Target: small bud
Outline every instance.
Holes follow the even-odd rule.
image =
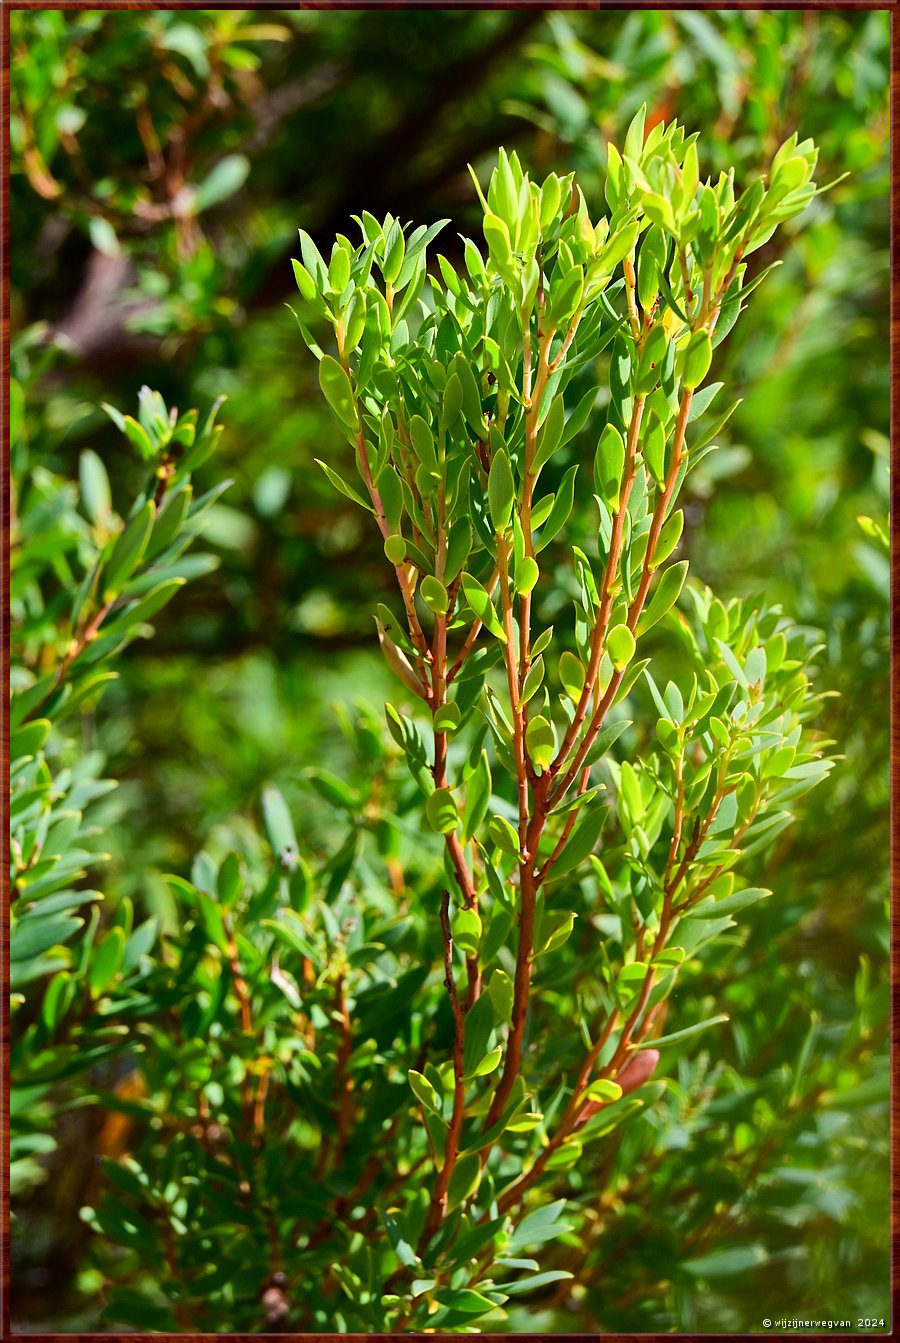
[[[650,1079],[656,1068],[660,1055],[657,1049],[648,1049],[632,1054],[618,1074],[616,1079],[622,1090],[622,1094],[626,1095],[636,1090]]]
[[[267,1324],[274,1325],[283,1324],[288,1318],[290,1314],[290,1305],[281,1287],[273,1283],[265,1288],[260,1298],[261,1304],[264,1310]]]
[[[312,276],[304,266],[296,260],[291,260],[297,285],[302,297],[308,302],[312,302],[316,297],[318,292],[315,281]]]

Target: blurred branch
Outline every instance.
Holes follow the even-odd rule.
[[[324,62],[300,78],[280,86],[259,101],[252,109],[256,120],[256,126],[243,145],[243,151],[248,154],[257,153],[267,145],[285,120],[296,112],[314,103],[340,86],[346,75],[336,63]]]

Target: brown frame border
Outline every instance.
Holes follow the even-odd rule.
[[[702,1343],[727,1343],[738,1338],[868,1339],[900,1336],[900,1183],[897,1178],[897,1155],[900,1136],[900,1081],[898,1059],[900,1040],[900,949],[893,900],[900,840],[900,670],[900,616],[894,607],[900,587],[900,554],[896,521],[900,504],[900,453],[894,440],[900,412],[900,385],[895,366],[900,340],[900,285],[897,278],[898,202],[900,195],[900,40],[897,17],[900,0],[761,0],[757,4],[739,0],[635,0],[630,4],[607,4],[602,0],[499,0],[485,5],[469,0],[309,0],[294,7],[279,0],[244,3],[239,0],[172,0],[161,6],[146,0],[62,0],[53,5],[31,0],[0,1],[0,83],[3,122],[0,131],[0,369],[0,426],[5,446],[9,411],[10,272],[9,267],[10,224],[9,210],[10,12],[16,10],[157,10],[228,9],[389,10],[428,9],[463,11],[473,9],[589,11],[676,10],[796,10],[885,11],[891,15],[890,61],[891,269],[890,281],[891,459],[891,663],[890,692],[891,944],[891,1094],[890,1117],[891,1157],[890,1273],[892,1333],[701,1334]],[[433,1334],[177,1334],[11,1333],[9,1309],[10,1271],[9,1230],[9,1000],[4,991],[0,1008],[0,1250],[0,1340],[25,1338],[34,1343],[63,1343],[76,1338],[95,1343],[109,1343],[110,1338],[188,1338],[204,1343],[253,1338],[328,1340],[357,1343],[373,1337],[419,1340],[452,1337]],[[7,450],[0,452],[0,634],[0,664],[7,689],[9,674],[9,460]],[[5,822],[0,830],[0,977],[6,986],[9,974],[9,835]],[[482,1334],[478,1336],[490,1343],[519,1339],[526,1343],[552,1338],[587,1343],[597,1338],[616,1343],[631,1339],[695,1338],[684,1334]],[[9,768],[9,694],[4,693],[0,710],[0,771],[6,780]]]

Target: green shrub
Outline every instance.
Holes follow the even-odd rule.
[[[407,1239],[437,1278],[399,1306],[401,1322],[434,1317],[436,1326],[462,1323],[438,1286],[491,1288],[489,1237],[474,1247],[489,1262],[474,1280],[453,1245],[470,1223],[518,1209],[546,1171],[580,1164],[586,1139],[609,1133],[641,1100],[622,1100],[654,1071],[625,1063],[649,1036],[682,962],[767,891],[735,888],[737,857],[767,844],[791,819],[779,806],[805,791],[829,770],[800,733],[809,711],[804,643],[775,612],[755,613],[694,590],[695,630],[686,624],[694,683],[657,688],[645,660],[635,663],[636,641],[675,606],[688,565],[664,564],[678,545],[683,519],[674,508],[679,485],[729,416],[690,437],[688,422],[709,409],[719,385],[693,396],[710,371],[713,347],[735,323],[744,293],[744,258],[812,197],[813,150],[792,138],[775,157],[768,192],[760,180],[736,201],[731,175],[700,187],[694,138],[658,124],[645,139],[641,110],[620,153],[611,147],[606,192],[611,217],[594,226],[570,177],[533,185],[502,151],[484,205],[488,261],[466,242],[466,277],[442,258],[429,303],[418,304],[426,281],[425,246],[438,227],[405,236],[397,221],[362,216],[359,248],[339,237],[327,265],[307,236],[294,272],[310,312],[334,322],[338,360],[324,353],[300,325],[319,362],[321,388],[353,446],[363,492],[322,463],[333,484],[373,512],[404,599],[405,622],[381,612],[377,630],[387,661],[431,716],[432,746],[411,719],[387,705],[388,725],[423,793],[426,824],[446,837],[445,883],[440,911],[446,984],[454,1021],[452,1061],[411,1078],[435,1152],[436,1170],[427,1209],[416,1207]],[[574,650],[531,626],[539,555],[567,523],[578,465],[570,467],[553,492],[536,497],[539,474],[590,419],[599,397],[594,387],[566,415],[565,388],[580,365],[594,361],[610,346],[608,402],[594,460],[599,565],[576,546],[569,588],[575,595]],[[532,979],[587,914],[576,873],[590,858],[595,898],[607,907],[606,939],[580,937],[581,962],[546,1028],[586,1039],[587,1053],[559,1088],[558,1057],[529,1014]],[[611,713],[644,673],[654,698],[660,751],[613,763],[607,753],[631,723]],[[610,806],[589,767],[604,757],[615,790],[619,843],[604,863],[592,852],[609,822]],[[542,1128],[541,1145],[523,1156],[505,1136],[522,1115]],[[549,1106],[531,1080],[542,1064],[557,1088]],[[415,587],[434,618],[427,636],[414,601]],[[675,1031],[683,1039],[723,1017]],[[465,963],[465,990],[456,984],[455,960]],[[523,1066],[526,1022],[532,1035],[529,1063]]]
[[[813,637],[765,602],[720,601],[675,558],[684,521],[676,500],[686,475],[711,452],[729,414],[708,374],[752,287],[744,260],[813,197],[814,147],[792,136],[762,179],[737,196],[731,174],[701,184],[695,142],[674,125],[645,131],[642,111],[609,161],[606,216],[596,224],[571,177],[534,184],[502,150],[484,202],[487,255],[467,240],[464,272],[438,257],[439,276],[428,273],[426,247],[439,231],[361,215],[362,244],[339,237],[327,263],[303,233],[298,320],[356,464],[321,463],[332,484],[374,516],[401,599],[372,613],[382,650],[399,686],[383,725],[364,710],[342,723],[358,760],[350,782],[316,768],[309,775],[344,837],[329,853],[311,847],[274,786],[261,799],[268,844],[247,835],[241,851],[199,853],[189,879],[171,875],[172,927],[131,930],[127,906],[94,949],[76,918],[36,951],[16,1055],[32,1139],[48,1130],[34,1087],[113,1056],[142,1075],[145,1099],[104,1098],[141,1123],[129,1156],[105,1161],[105,1195],[83,1213],[98,1234],[110,1324],[170,1332],[261,1329],[467,1331],[500,1323],[517,1298],[571,1290],[570,1244],[588,1245],[597,1206],[616,1206],[616,1146],[640,1154],[653,1127],[671,1132],[691,1107],[702,1116],[703,1064],[687,1074],[678,1062],[686,1042],[727,1020],[729,1003],[690,994],[698,966],[726,966],[737,945],[730,934],[752,904],[789,901],[737,875],[791,823],[791,805],[829,771],[814,731]],[[195,447],[176,459],[172,447],[194,424],[145,394],[139,420],[120,424],[154,472],[122,531],[112,517],[98,458],[85,458],[82,488],[91,528],[57,481],[59,546],[41,561],[38,473],[22,512],[23,542],[53,574],[20,578],[18,719],[57,719],[80,691],[96,694],[91,668],[139,630],[200,510],[198,502],[153,557],[153,538],[187,488]],[[585,547],[562,546],[576,491],[595,495],[597,525]],[[42,818],[65,794],[38,755],[29,775]],[[663,685],[653,672],[676,645],[678,672]],[[599,384],[573,398],[574,374],[593,368]],[[696,1248],[686,1247],[687,1273],[714,1273]],[[337,358],[310,332],[333,323]],[[72,551],[86,576],[73,605]],[[36,850],[23,827],[22,863]]]
[[[215,408],[198,430],[196,410],[180,416],[144,387],[137,420],[106,408],[144,464],[145,486],[124,517],[114,510],[107,470],[93,450],[81,454],[80,489],[35,462],[27,440],[24,386],[16,377],[11,384],[12,473],[15,507],[11,531],[11,570],[10,855],[10,978],[13,1039],[11,1054],[11,1190],[14,1197],[47,1177],[34,1156],[54,1150],[55,1142],[49,1123],[54,1084],[85,1074],[122,1052],[126,1024],[152,1006],[143,989],[158,937],[155,919],[133,927],[132,903],[124,901],[101,929],[100,891],[83,889],[83,880],[102,864],[103,826],[96,821],[97,804],[116,784],[101,777],[105,761],[98,750],[80,750],[69,733],[96,705],[106,686],[118,675],[113,666],[130,642],[153,632],[148,623],[189,579],[215,566],[213,557],[183,554],[201,529],[205,513],[223,486],[194,500],[189,472],[213,450]],[[27,340],[20,347],[19,360],[27,366]]]
[[[11,16],[11,328],[40,320],[69,356],[37,369],[43,339],[13,355],[17,378],[30,358],[39,376],[27,379],[30,477],[70,491],[84,446],[103,456],[115,500],[134,498],[136,465],[94,403],[131,407],[142,381],[183,407],[229,393],[228,428],[218,454],[195,475],[197,493],[233,474],[236,483],[206,516],[204,546],[220,552],[222,570],[193,584],[153,620],[158,637],[128,647],[97,708],[79,706],[48,740],[54,772],[100,750],[120,786],[90,804],[91,837],[78,844],[110,856],[77,885],[103,889],[98,940],[131,900],[136,924],[156,917],[168,941],[182,939],[193,915],[160,874],[188,874],[200,840],[217,867],[232,848],[260,873],[258,800],[268,779],[281,787],[314,872],[362,825],[361,854],[394,904],[436,885],[441,840],[422,844],[413,779],[389,737],[382,767],[354,757],[358,735],[344,708],[337,733],[329,702],[365,700],[364,720],[385,735],[381,704],[405,694],[371,636],[372,612],[395,580],[370,515],[333,489],[313,457],[354,478],[340,434],[279,300],[294,284],[287,260],[300,221],[322,248],[360,206],[414,220],[454,219],[437,241],[456,267],[464,252],[455,230],[480,238],[480,206],[464,175],[469,158],[487,181],[498,144],[514,139],[523,163],[578,176],[593,207],[606,176],[606,150],[640,105],[702,131],[705,169],[752,182],[794,125],[817,143],[819,181],[848,176],[750,258],[751,272],[782,259],[716,356],[713,377],[743,401],[679,493],[686,522],[677,555],[720,596],[781,604],[822,643],[815,683],[830,688],[816,730],[839,744],[836,768],[773,847],[740,863],[742,882],[775,890],[682,967],[661,1032],[726,1012],[731,1020],[663,1053],[664,1094],[556,1178],[572,1231],[539,1249],[540,1270],[578,1273],[515,1296],[484,1327],[555,1332],[746,1332],[770,1314],[819,1318],[823,1299],[863,1318],[887,1309],[888,1259],[888,741],[889,565],[877,529],[860,533],[857,514],[883,519],[888,504],[888,108],[890,16],[884,12],[594,10],[587,12],[303,12],[259,14],[35,12]],[[19,1167],[11,1256],[13,1328],[96,1330],[108,1272],[145,1292],[162,1280],[155,1268],[116,1264],[117,1250],[77,1221],[102,1184],[95,1154],[130,1151],[149,1170],[167,1096],[133,1106],[147,1087],[138,1051],[148,1039],[122,1020],[121,1052],[49,1085],[29,1167]],[[597,510],[588,481],[597,432],[591,425],[564,445],[541,475],[550,490],[576,461],[583,464],[564,541],[594,558]],[[561,533],[541,555],[534,614],[574,651]],[[639,677],[624,711],[634,722],[610,753],[632,761],[657,745],[650,687]],[[682,627],[670,616],[643,641],[657,687],[682,680]],[[570,409],[595,385],[606,395],[609,348],[577,371],[564,393]],[[39,1009],[44,980],[24,985],[15,1038]],[[338,811],[319,769],[349,781],[351,801]],[[231,1314],[220,1301],[207,1315],[220,1328]],[[578,955],[582,918],[561,953]],[[330,1282],[323,1317],[340,1303]]]

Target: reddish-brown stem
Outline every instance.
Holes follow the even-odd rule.
[[[520,855],[519,868],[520,903],[519,932],[512,1015],[503,1069],[486,1121],[486,1127],[490,1128],[502,1112],[520,1067],[531,980],[531,960],[533,952],[536,889],[530,835],[528,793],[528,766],[525,752],[523,715],[519,703],[520,698],[518,670],[515,653],[514,628],[508,570],[508,544],[504,538],[498,536],[498,563],[500,574],[500,593],[506,644],[504,650],[514,729],[514,753],[517,777]],[[535,793],[535,816],[540,815],[539,794]]]
[[[465,1007],[467,1013],[480,996],[482,988],[482,977],[477,955],[467,956],[466,966],[467,972],[467,991]]]
[[[584,736],[570,767],[556,785],[549,797],[549,806],[554,807],[561,801],[572,782],[578,774],[603,723],[606,714],[613,701],[624,676],[624,671],[617,671],[613,675],[594,712]]]
[[[447,1133],[444,1162],[437,1175],[431,1201],[419,1245],[419,1252],[425,1249],[445,1216],[449,1183],[457,1160],[465,1103],[464,1070],[465,1018],[458,997],[453,970],[453,947],[449,911],[449,892],[443,891],[440,915],[443,940],[443,953],[445,972],[445,984],[449,993],[454,1022],[453,1068],[454,1080],[454,1092],[452,1114]]]
[[[524,713],[519,706],[521,682],[528,669],[530,598],[523,598],[520,607],[520,662],[517,670],[514,652],[512,606],[508,581],[508,549],[501,538],[498,543],[498,563],[500,568],[508,682],[513,719],[519,810],[519,837],[521,852],[519,867],[520,909],[518,942],[512,1013],[502,1074],[493,1097],[486,1122],[489,1129],[503,1112],[521,1065],[531,983],[537,893],[541,878],[534,873],[534,858],[546,820],[549,778],[546,773],[533,781],[533,812],[528,809],[529,768],[524,745]],[[532,557],[531,504],[535,478],[533,467],[542,398],[551,373],[566,355],[577,330],[582,311],[579,305],[562,346],[551,364],[549,353],[555,330],[549,330],[541,337],[539,360],[533,395],[526,398],[526,435],[523,498],[521,517],[526,553]]]
[[[338,1096],[337,1127],[332,1164],[335,1169],[340,1168],[351,1124],[353,1109],[353,1083],[348,1067],[353,1048],[352,1028],[347,1000],[344,990],[344,979],[341,973],[336,985],[337,1010],[341,1016],[340,1039],[336,1063],[335,1086]]]
[[[523,399],[525,406],[525,444],[522,499],[520,518],[524,540],[524,550],[527,557],[534,559],[534,550],[531,519],[534,489],[536,481],[534,466],[539,421],[543,398],[551,372],[548,353],[556,330],[552,327],[544,332],[538,328],[538,365],[533,388],[532,383],[530,329],[524,332],[524,346],[527,352],[527,359],[523,372]],[[530,646],[531,592],[520,595],[519,624],[519,683],[523,683],[530,666]],[[527,705],[523,711],[523,721],[527,722]],[[571,332],[573,337],[578,324],[575,320]],[[543,316],[543,296],[540,297],[540,309]]]
[[[644,1013],[655,982],[655,973],[652,968],[648,968],[637,1002],[624,1026],[613,1056],[603,1070],[604,1076],[614,1076],[624,1061],[634,1028]],[[665,928],[661,920],[660,931],[654,943],[654,954],[658,954],[663,948],[668,930],[668,919],[665,920]]]
[[[739,245],[736,249],[732,263],[719,287],[714,301],[717,305],[710,324],[710,335],[718,318],[721,303],[734,277],[743,255],[743,246]]]
[[[549,349],[554,333],[552,329],[539,336],[539,351],[538,366],[533,390],[530,363],[530,333],[525,333],[525,345],[529,352],[529,363],[523,375],[523,398],[526,406],[525,423],[525,445],[522,502],[520,517],[524,541],[525,556],[534,558],[531,518],[534,488],[536,480],[533,466],[537,442],[538,425],[543,397],[549,376]],[[519,686],[523,683],[530,664],[531,593],[521,594],[519,612]],[[523,723],[527,720],[527,709],[523,710]],[[514,700],[512,707],[514,711],[518,702]]]
[[[460,885],[463,900],[468,908],[473,908],[476,902],[476,895],[473,878],[467,864],[462,846],[456,833],[451,831],[445,838],[446,847],[449,854]]]
[[[432,671],[433,709],[435,713],[446,704],[449,676],[447,670],[447,615],[436,615]],[[468,909],[477,908],[477,894],[474,881],[465,858],[464,850],[455,829],[445,834],[445,844],[455,872],[463,900]],[[445,495],[442,485],[438,498],[438,542],[436,576],[442,580],[444,576],[446,557]],[[465,1011],[469,1010],[481,993],[481,976],[477,954],[466,957],[467,987]],[[447,733],[434,732],[435,749],[434,780],[437,788],[446,787]]]
[[[678,248],[679,265],[681,273],[686,309],[693,303],[695,297],[694,292],[690,284],[686,253],[684,248]]]
[[[462,667],[477,639],[482,627],[482,621],[476,618],[457,657],[447,673],[447,680],[448,684],[452,682]],[[488,596],[492,597],[498,581],[499,575],[496,568],[487,587]]]
[[[362,475],[374,509],[377,523],[384,539],[390,534],[390,528],[379,492],[373,480],[365,435],[360,423],[356,433],[357,454]],[[402,594],[411,637],[422,656],[427,658],[428,654],[427,642],[416,612],[412,589],[406,576],[404,564],[394,564],[397,580]],[[342,359],[342,367],[350,380],[350,368],[346,359]],[[359,415],[358,407],[354,397],[354,405]]]
[[[625,279],[625,287],[629,318],[632,332],[635,341],[639,341],[641,334],[641,325],[637,309],[635,293],[636,287],[636,280],[633,257],[629,256],[623,261],[623,271]]]
[[[728,869],[724,864],[712,869],[704,879],[690,891],[686,899],[676,907],[675,912],[680,914],[696,905],[715,880]],[[756,818],[757,813],[755,809],[750,817],[734,834],[730,848],[735,849],[738,843]]]
[[[597,1060],[612,1032],[618,1012],[615,1008],[610,1014],[602,1033],[585,1058],[574,1085],[573,1091],[556,1131],[546,1147],[542,1149],[531,1168],[503,1193],[498,1200],[499,1212],[507,1212],[540,1176],[550,1157],[559,1147],[575,1126],[581,1110],[583,1094]]]
[[[576,309],[567,332],[560,349],[548,365],[550,372],[555,372],[567,354],[577,333],[583,312],[583,300]]]
[[[446,704],[446,633],[447,625],[446,616],[438,615],[435,619],[435,627],[431,669],[432,683],[432,711],[435,713]],[[445,730],[434,731],[434,762],[433,773],[436,787],[446,787],[447,734]]]
[[[253,1033],[250,997],[231,930],[223,915],[223,923],[225,927],[227,940],[227,958],[235,995],[238,1001],[241,1028],[244,1033]]]
[[[439,614],[436,618],[432,666],[432,700],[434,713],[447,703],[447,617]],[[477,896],[474,881],[466,860],[463,848],[456,830],[445,833],[445,845],[458,881],[462,899],[468,909],[476,908]],[[433,774],[436,788],[446,788],[447,732],[436,731],[434,735],[435,756]],[[466,1010],[468,1010],[480,994],[481,980],[477,957],[467,957],[467,987]],[[438,569],[442,574],[445,548],[444,533],[442,526],[438,557]]]
[[[253,1133],[256,1140],[260,1140],[264,1134],[265,1126],[265,1109],[270,1077],[269,1067],[262,1071],[258,1077],[253,1108]]]
[[[676,486],[683,458],[684,440],[693,393],[693,388],[683,392],[675,427],[672,448],[672,458],[663,491],[656,503],[652,520],[639,587],[629,610],[627,621],[629,628],[634,632],[643,607],[654,571],[652,564],[660,533],[665,522]]]
[[[718,806],[718,798],[704,824],[698,824],[677,871],[664,885],[662,906],[659,928],[653,944],[653,957],[658,956],[665,946],[672,922],[674,897],[686,872],[700,847]],[[655,982],[655,971],[650,967],[644,980],[638,1000],[623,1029],[613,1056],[602,1072],[607,1076],[614,1076],[624,1061],[633,1033],[645,1010]]]
[[[520,913],[512,1014],[503,1068],[486,1120],[487,1129],[493,1125],[504,1109],[520,1069],[530,993],[537,890],[533,861],[545,820],[546,785],[530,771],[525,745],[526,708],[520,704],[521,687],[529,665],[531,596],[521,597],[519,627],[520,655],[518,665],[515,658],[514,626],[508,569],[509,549],[505,539],[498,537],[498,563],[509,697],[514,727],[514,751],[517,780],[520,854],[519,869]],[[539,361],[533,391],[531,385],[530,352],[522,384],[526,406],[526,434],[521,519],[526,555],[533,557],[531,510],[535,478],[533,467],[541,405],[551,370],[549,354],[555,328],[539,335]],[[580,314],[575,314],[567,343],[574,337]],[[529,812],[529,780],[534,783],[533,810]],[[555,363],[564,355],[562,350]]]
[[[144,96],[137,104],[135,111],[135,122],[146,153],[151,180],[161,180],[165,173],[165,161],[158,135],[151,115],[148,102]]]
[[[523,333],[523,376],[522,380],[523,390],[523,399],[526,406],[530,405],[532,393],[532,361],[533,357],[530,327],[530,314],[525,317],[525,323]]]
[[[403,563],[394,564],[397,580],[402,594],[411,637],[422,655],[427,657],[427,643],[416,612],[412,589],[406,575]],[[357,435],[357,441],[360,462],[364,478],[375,512],[380,531],[385,539],[390,533],[390,528],[379,493],[372,479],[364,433],[360,430]]]
[[[506,638],[504,654],[511,711],[513,716],[513,748],[517,780],[520,846],[525,850],[525,836],[528,819],[528,769],[524,737],[524,718],[520,702],[520,683],[515,648],[515,630],[508,568],[509,548],[505,538],[498,536],[498,563],[503,627]]]
[[[447,703],[446,643],[447,631],[447,616],[437,615],[435,621],[434,643],[431,659],[431,672],[432,676],[431,697],[433,711],[436,712]],[[445,834],[445,845],[456,875],[462,897],[467,907],[471,908],[475,906],[477,899],[474,882],[457,832],[453,830]],[[447,735],[445,731],[435,731],[434,736],[434,757],[433,776],[436,788],[447,787],[446,763],[447,759]]]
[[[584,684],[574,715],[555,759],[548,771],[550,778],[554,778],[565,763],[583,725],[597,680],[603,649],[603,645],[612,608],[616,574],[620,563],[625,518],[629,498],[635,477],[635,459],[646,397],[638,396],[634,401],[626,448],[624,475],[619,505],[613,516],[609,549],[602,582],[601,601],[591,639],[591,653]]]
[[[503,1193],[498,1201],[499,1211],[504,1212],[515,1204],[540,1175],[550,1157],[573,1129],[580,1113],[582,1097],[596,1062],[612,1032],[619,1011],[615,1009],[609,1016],[603,1032],[585,1058],[571,1096],[556,1131],[529,1171]],[[685,873],[700,847],[718,808],[718,797],[703,825],[698,826],[674,877],[670,875],[682,830],[681,810],[683,802],[679,769],[678,777],[679,785],[678,795],[680,806],[676,803],[676,826],[667,864],[660,924],[653,948],[653,954],[657,955],[663,950],[675,913],[672,902]],[[615,1076],[623,1064],[629,1045],[636,1036],[638,1042],[644,1037],[647,1022],[640,1023],[654,986],[654,972],[649,970],[636,1003],[624,1025],[615,1052],[602,1071],[602,1076]]]
[[[676,791],[673,830],[663,881],[664,888],[668,885],[672,869],[681,839],[683,823],[684,796],[683,785],[683,756],[679,753],[675,761]]]
[[[683,457],[684,439],[693,390],[684,390],[675,427],[671,462],[664,489],[655,506],[641,579],[637,591],[629,609],[626,622],[630,630],[634,633],[646,600],[653,573],[652,562],[658,540],[676,485]],[[578,773],[602,725],[606,714],[614,699],[624,675],[622,671],[615,673],[594,712],[570,766],[551,794],[550,805],[557,805]],[[565,740],[554,765],[564,761],[567,748]],[[602,606],[595,631],[600,627],[604,612]],[[567,737],[574,742],[575,736],[570,727]],[[603,587],[606,593],[606,576]]]
[[[529,1002],[534,944],[536,886],[531,861],[520,863],[520,899],[519,932],[512,1013],[503,1071],[492,1100],[485,1126],[489,1129],[502,1114],[521,1066],[525,1027]]]
[[[110,599],[100,607],[79,635],[73,637],[68,650],[59,665],[52,685],[43,697],[26,715],[24,721],[32,719],[62,683],[72,666],[98,634],[101,626],[114,605],[115,599]]]
[[[560,855],[574,827],[579,815],[578,808],[573,806],[568,815],[564,824],[563,829],[551,853],[537,873],[536,884],[538,888],[542,885],[547,878],[553,866]],[[583,778],[588,774],[585,770]]]
[[[689,867],[707,834],[721,802],[722,797],[718,794],[712,807],[702,824],[696,826],[694,835],[674,877],[668,876],[664,886],[664,900],[659,931],[654,941],[653,956],[658,955],[662,950],[673,919],[696,901],[725,868],[719,867],[709,874],[692,894],[690,899],[675,907],[674,898]],[[624,1059],[628,1044],[632,1041],[640,1042],[646,1035],[655,1011],[647,1015],[635,1029],[652,991],[653,977],[652,971],[646,978],[638,1005],[624,1028],[616,1053],[605,1071],[611,1071],[619,1067]],[[733,848],[752,821],[748,820],[735,835]]]
[[[466,860],[462,846],[456,833],[452,832],[446,837],[446,846],[452,861],[460,886],[463,899],[468,908],[474,908],[477,898],[473,879]]]

